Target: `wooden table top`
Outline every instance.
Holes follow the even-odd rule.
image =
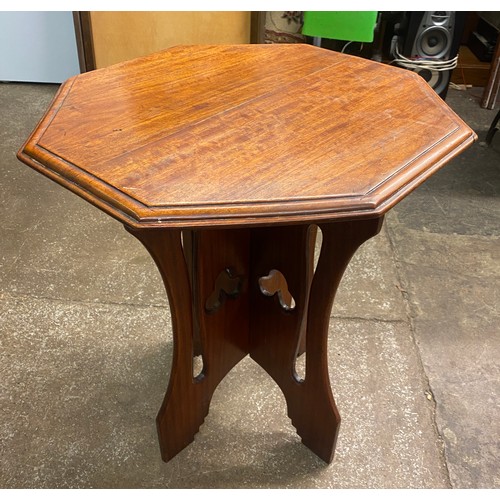
[[[441,100],[422,78],[413,72],[307,45],[181,46],[106,68],[75,76],[62,85],[49,110],[18,154],[19,159],[76,193],[124,223],[134,227],[185,227],[283,223],[342,218],[365,218],[381,215],[476,139],[474,132]]]

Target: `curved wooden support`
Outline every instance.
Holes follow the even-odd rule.
[[[295,309],[295,301],[288,289],[288,285],[286,279],[280,271],[274,269],[269,272],[269,275],[259,278],[259,286],[262,293],[267,296],[272,296],[277,294],[280,305],[285,311],[289,311]]]
[[[339,222],[320,225],[323,236],[322,248],[310,291],[306,339],[306,377],[302,390],[301,404],[296,401],[291,419],[304,444],[329,464],[332,461],[340,424],[340,416],[335,404],[331,389],[328,371],[328,335],[331,311],[335,295],[348,263],[360,245],[380,231],[383,219],[383,218],[352,222]]]
[[[201,397],[201,386],[193,382],[193,326],[191,301],[191,294],[188,271],[181,243],[181,230],[165,231],[161,230],[147,231],[134,230],[126,228],[142,242],[153,258],[162,276],[167,293],[170,306],[174,339],[172,367],[167,392],[157,417],[157,427],[163,460],[168,460],[192,442],[208,411],[208,402]]]
[[[221,270],[228,264],[239,274],[243,275],[247,272],[248,236],[245,231],[209,231],[193,232],[189,237],[195,251],[191,253],[182,249],[181,230],[137,230],[126,228],[142,242],[153,258],[163,278],[170,305],[174,343],[172,367],[167,392],[157,417],[157,427],[163,461],[168,461],[193,441],[194,437],[209,411],[209,404],[216,387],[232,367],[248,353],[248,300],[226,302],[220,310],[211,314],[205,314],[205,303]],[[197,353],[194,346],[194,317],[199,328],[199,340],[203,358],[203,370],[197,377],[193,377],[193,358]],[[247,284],[243,283],[239,293],[244,296]],[[185,256],[193,256],[194,262],[187,264]]]
[[[288,414],[306,446],[328,463],[332,461],[340,422],[340,417],[333,398],[328,373],[327,342],[331,307],[341,278],[349,261],[359,245],[379,232],[382,219],[354,222],[339,222],[320,225],[323,235],[323,243],[318,264],[310,287],[311,279],[309,226],[299,226],[257,230],[254,235],[251,267],[254,281],[270,268],[279,269],[286,278],[290,291],[296,300],[296,310],[284,311],[255,288],[252,289],[251,343],[251,357],[267,371],[281,388],[287,402]],[[306,368],[304,381],[298,378],[294,368],[301,337],[301,327],[304,316],[307,316],[306,345]]]

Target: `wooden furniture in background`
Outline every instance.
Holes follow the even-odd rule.
[[[86,11],[73,11],[73,18],[80,66],[80,70],[82,73],[96,69],[95,55],[94,51],[92,29],[90,12]]]
[[[471,85],[475,87],[486,87],[490,73],[490,63],[486,62],[480,62],[467,45],[462,45],[459,50],[459,58],[457,66],[452,72],[450,81],[456,84],[462,84]]]
[[[171,308],[174,337],[173,363],[166,396],[157,420],[162,458],[168,461],[191,442],[207,414],[213,392],[229,370],[248,354],[268,372],[284,393],[290,418],[305,445],[327,462],[332,460],[340,419],[332,394],[328,374],[327,343],[331,306],[343,272],[357,247],[380,230],[384,213],[475,140],[475,133],[461,121],[416,73],[307,45],[276,45],[191,46],[178,47],[69,79],[62,87],[44,118],[19,152],[19,159],[114,217],[148,249],[163,277]],[[317,270],[312,267],[313,240],[319,226],[323,239]],[[295,362],[305,346],[305,375],[298,376]],[[194,357],[201,356],[202,370],[195,370]]]
[[[483,93],[481,105],[483,108],[490,109],[494,109],[500,90],[500,37],[499,35],[495,49],[491,65],[490,74]]]
[[[120,62],[128,60],[176,45],[185,44],[237,44],[250,42],[251,18],[251,13],[244,11],[185,11],[162,11],[158,12],[150,11],[115,11],[111,12],[97,11],[91,11],[90,16],[93,49],[95,56],[96,68],[102,68]]]

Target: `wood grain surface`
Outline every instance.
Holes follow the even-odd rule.
[[[413,72],[307,45],[181,46],[75,77],[64,83],[49,110],[18,155],[19,159],[65,186],[131,227],[178,227],[254,225],[330,219],[379,217],[476,139],[474,132],[438,97],[425,81]]]

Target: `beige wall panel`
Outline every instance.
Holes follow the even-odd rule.
[[[97,68],[105,67],[115,63],[131,59],[176,45],[183,44],[230,44],[249,43],[250,37],[250,12],[109,12],[93,11],[91,15],[94,48]]]

